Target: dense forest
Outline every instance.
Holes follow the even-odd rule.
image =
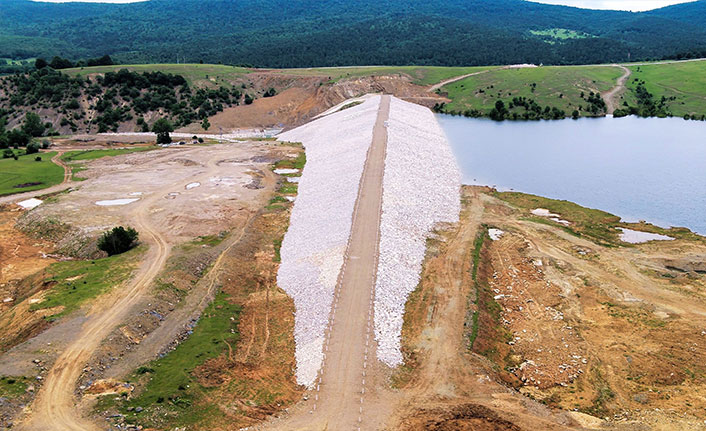
[[[706,54],[706,0],[642,13],[589,10],[512,0],[442,0],[433,2],[418,0],[157,0],[128,4],[42,3],[26,0],[3,0],[0,15],[0,58],[19,59],[60,56],[75,61],[109,54],[119,62],[196,62],[238,64],[267,67],[298,67],[372,64],[467,65],[519,63],[574,64],[664,58],[686,58]],[[1,65],[6,70],[22,66]],[[572,37],[555,37],[556,33]]]

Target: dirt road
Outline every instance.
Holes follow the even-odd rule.
[[[628,78],[631,74],[631,71],[627,68],[620,65],[616,64],[611,66],[620,68],[624,71],[623,75],[617,79],[616,86],[607,92],[603,93],[602,96],[606,104],[606,114],[612,115],[613,113],[619,106],[618,98],[622,93],[625,89],[625,84]]]
[[[382,96],[377,119],[374,127],[372,144],[369,150],[361,181],[353,217],[353,223],[343,267],[335,295],[330,327],[325,344],[325,361],[316,387],[309,396],[309,402],[294,411],[289,418],[270,425],[266,429],[311,430],[337,430],[378,429],[384,421],[391,403],[380,402],[381,395],[378,391],[380,380],[375,370],[377,364],[373,331],[373,297],[377,265],[378,243],[382,201],[382,185],[387,138],[385,123],[389,115],[390,96]]]
[[[48,374],[45,383],[32,408],[31,420],[24,428],[36,430],[91,430],[97,428],[94,424],[82,419],[74,407],[75,402],[74,391],[75,385],[86,363],[103,338],[120,322],[129,309],[145,292],[164,264],[168,255],[169,247],[162,235],[152,227],[148,220],[150,204],[163,196],[155,194],[153,198],[144,201],[136,211],[135,218],[135,226],[145,241],[151,245],[146,257],[145,263],[129,286],[121,290],[119,298],[106,309],[104,300],[94,308],[89,320],[82,328],[83,335],[59,357]]]
[[[61,184],[62,185],[66,184],[70,182],[72,177],[72,172],[70,167],[65,163],[61,159],[61,158],[65,151],[58,151],[56,155],[50,160],[55,164],[63,168],[64,170],[64,176],[63,180]]]
[[[154,205],[170,192],[183,189],[188,183],[196,181],[205,181],[215,173],[217,158],[209,161],[206,171],[198,175],[167,186],[141,201],[135,208],[133,222],[143,241],[150,245],[143,264],[134,278],[123,287],[99,299],[89,312],[88,320],[84,325],[76,342],[71,345],[60,355],[47,375],[45,382],[34,403],[28,418],[22,429],[33,430],[95,430],[97,426],[82,417],[75,407],[76,401],[74,394],[75,385],[92,354],[106,336],[119,324],[123,321],[130,308],[143,298],[144,294],[148,292],[152,282],[162,269],[169,255],[170,247],[164,235],[153,226],[150,217]]]
[[[430,92],[434,92],[444,86],[457,81],[473,76],[485,73],[491,70],[490,69],[486,70],[463,75],[451,78],[440,82],[429,87],[427,91]]]

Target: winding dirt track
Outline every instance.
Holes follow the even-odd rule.
[[[621,65],[615,64],[610,66],[621,68],[624,72],[622,76],[618,78],[616,82],[616,86],[607,92],[603,93],[602,96],[606,104],[606,113],[612,115],[619,105],[618,98],[622,93],[625,89],[625,84],[631,73],[629,69]]]
[[[64,153],[64,151],[58,151],[56,155],[50,160],[55,164],[63,168],[64,170],[64,177],[61,185],[64,185],[70,182],[72,178],[72,172],[70,167],[65,163],[61,159],[61,157]]]
[[[150,246],[143,266],[132,282],[121,291],[120,297],[107,309],[101,306],[95,307],[91,314],[90,319],[82,328],[82,334],[57,360],[48,374],[44,385],[33,406],[30,422],[26,425],[26,429],[43,430],[94,430],[97,426],[81,418],[75,407],[74,388],[84,366],[100,343],[123,318],[132,305],[138,301],[157,275],[166,261],[170,248],[163,235],[153,228],[148,220],[149,207],[154,200],[162,198],[163,194],[155,194],[152,198],[144,201],[136,211],[134,223],[136,228]]]
[[[493,69],[490,69],[459,76],[448,79],[435,84],[428,88],[427,92],[433,92],[442,87],[451,83],[473,76],[489,72],[489,71]]]
[[[149,217],[153,205],[174,189],[182,189],[188,183],[206,179],[214,174],[216,167],[216,158],[209,162],[206,171],[187,180],[182,180],[161,189],[136,204],[133,222],[143,241],[150,245],[143,263],[133,279],[123,287],[101,298],[92,308],[77,340],[61,354],[47,375],[45,382],[32,406],[28,419],[22,428],[28,430],[77,431],[98,429],[97,425],[83,418],[75,407],[77,399],[74,395],[75,387],[84,367],[99,344],[116,326],[122,322],[132,306],[138,302],[149,289],[152,282],[165,264],[171,248],[163,234],[152,225]]]

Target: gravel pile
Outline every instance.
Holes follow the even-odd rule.
[[[374,311],[375,334],[378,345],[377,358],[392,368],[402,363],[400,341],[405,305],[408,296],[416,287],[419,281],[426,248],[426,239],[436,224],[442,222],[454,222],[458,220],[460,209],[460,191],[461,175],[444,133],[430,110],[424,107],[392,98],[388,123],[388,139],[385,167],[378,270],[376,285]]]
[[[299,182],[298,195],[290,219],[290,226],[284,238],[281,249],[281,263],[278,274],[278,283],[293,299],[296,307],[295,332],[297,370],[296,374],[298,383],[312,388],[323,360],[323,344],[338,275],[341,269],[352,223],[352,216],[367,152],[372,140],[372,133],[378,110],[380,98],[373,98],[360,105],[317,120],[298,128],[279,135],[279,140],[303,143],[306,149],[307,161]]]

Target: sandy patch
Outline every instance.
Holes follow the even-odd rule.
[[[546,217],[553,221],[568,227],[571,223],[567,220],[563,220],[559,214],[552,213],[548,210],[543,208],[532,209],[531,212],[532,214],[537,216]]]
[[[122,199],[105,200],[97,201],[94,203],[99,206],[120,206],[129,204],[139,200],[138,198],[124,198]]]
[[[17,204],[21,207],[25,209],[32,209],[40,205],[44,201],[35,198],[31,198],[20,202]]]
[[[276,169],[275,168],[274,173],[282,175],[283,174],[292,174],[301,172],[298,170],[300,169],[284,168],[279,168],[281,169]]]
[[[488,229],[488,234],[491,240],[496,241],[500,239],[504,233],[505,232],[501,230],[496,228],[492,228]]]

